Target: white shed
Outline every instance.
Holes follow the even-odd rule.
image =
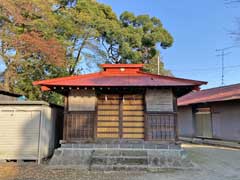
[[[2,101],[0,104],[0,159],[5,160],[37,160],[40,162],[41,159],[51,156],[61,137],[62,122],[63,114],[63,108],[59,106],[51,105],[43,101]]]

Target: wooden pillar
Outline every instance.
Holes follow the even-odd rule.
[[[67,134],[68,120],[67,122],[68,116],[68,96],[65,96],[64,99],[64,117],[63,132],[63,140],[66,141],[67,141],[68,137]]]
[[[123,138],[123,99],[124,97],[122,93],[119,97],[119,137],[120,139]]]
[[[177,104],[177,99],[175,94],[173,94],[173,109],[175,114],[174,115],[175,132],[175,141],[178,141],[179,135],[178,120],[178,116],[177,111],[178,113]]]
[[[146,94],[144,94],[144,102],[143,100],[144,104],[144,139],[145,141],[149,141],[149,122],[147,118],[147,113],[146,98]]]

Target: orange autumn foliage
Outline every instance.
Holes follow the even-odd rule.
[[[26,0],[0,0],[0,12],[2,16],[8,19],[2,28],[6,29],[3,31],[0,30],[0,39],[6,38],[3,40],[8,43],[14,49],[17,51],[18,55],[23,55],[22,58],[28,58],[29,56],[36,55],[47,63],[53,64],[59,66],[64,66],[66,62],[66,51],[62,44],[55,36],[53,29],[54,24],[55,20],[51,8],[51,4],[54,0],[49,0],[45,3],[42,3],[41,0],[30,1]],[[51,29],[51,33],[46,36],[47,28]],[[11,35],[11,39],[7,38]]]
[[[66,62],[65,59],[65,54],[66,54],[65,50],[59,42],[55,39],[54,38],[46,39],[39,33],[37,32],[27,32],[29,33],[24,33],[19,36],[13,43],[18,50],[19,50],[26,55],[28,54],[35,53],[43,57],[47,63],[53,64],[59,66],[64,66]]]

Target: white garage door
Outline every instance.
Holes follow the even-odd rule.
[[[38,152],[38,141],[40,121],[40,111],[36,111],[4,110],[0,110],[0,159],[36,159]]]

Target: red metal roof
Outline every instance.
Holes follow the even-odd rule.
[[[208,89],[194,92],[192,92],[178,99],[178,105],[180,106],[184,106],[192,104],[203,103],[210,102],[225,101],[229,100],[240,99],[240,84],[235,84],[233,85],[232,85],[220,87]]]
[[[106,68],[110,68],[108,69],[113,68],[120,68],[118,67],[122,68],[120,67],[125,68],[137,68],[138,69],[143,67],[145,65],[143,64],[101,64],[101,67]]]
[[[79,75],[52,79],[39,81],[36,81],[32,84],[36,85],[40,85],[45,87],[60,86],[82,86],[89,87],[87,86],[98,87],[123,87],[134,86],[138,87],[143,86],[151,86],[155,87],[164,86],[186,86],[197,87],[203,84],[206,84],[206,82],[179,78],[165,76],[147,73],[145,73],[140,70],[143,66],[142,64],[104,64],[100,66],[103,66],[104,71],[96,73],[83,75]]]

